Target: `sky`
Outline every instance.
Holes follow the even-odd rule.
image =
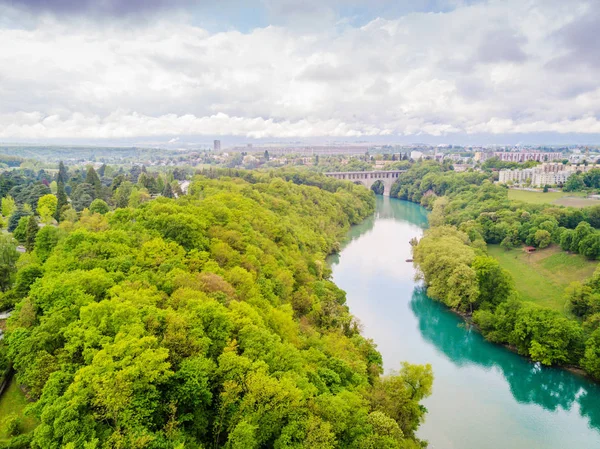
[[[600,143],[600,0],[571,0],[301,0],[0,0],[0,142],[156,142],[201,141],[219,137],[225,142],[286,141],[344,141],[464,143]]]

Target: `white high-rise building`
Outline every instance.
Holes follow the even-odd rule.
[[[499,173],[499,183],[506,183],[510,181],[514,183],[520,184],[526,182],[527,179],[531,179],[534,174],[534,169],[521,169],[519,170],[501,170]]]
[[[531,180],[531,185],[535,187],[542,187],[546,185],[552,186],[565,184],[566,180],[576,171],[570,168],[558,170],[559,166],[546,165],[528,169],[502,170],[499,173],[499,183],[505,183],[512,182],[516,184],[522,184],[527,182],[527,180]]]

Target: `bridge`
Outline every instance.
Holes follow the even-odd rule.
[[[373,171],[351,172],[329,172],[323,174],[326,176],[342,180],[349,180],[361,184],[370,189],[376,181],[380,181],[383,183],[384,187],[383,195],[389,196],[392,185],[404,170],[393,170],[389,171]]]

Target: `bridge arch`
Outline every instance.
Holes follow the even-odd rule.
[[[392,186],[399,176],[399,175],[406,170],[391,170],[386,171],[375,171],[353,172],[334,172],[324,173],[326,176],[342,180],[347,180],[355,183],[359,183],[370,189],[376,181],[381,181],[384,187],[383,194],[385,196],[389,196]]]

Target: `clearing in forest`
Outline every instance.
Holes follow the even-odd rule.
[[[529,301],[567,313],[565,295],[565,289],[572,281],[584,281],[592,275],[597,265],[597,261],[590,261],[580,255],[566,253],[557,246],[553,246],[528,254],[521,248],[514,249],[507,251],[498,245],[488,245],[489,254],[498,260],[503,268],[510,272],[514,280],[516,289],[524,300]]]
[[[21,425],[21,433],[27,433],[31,431],[36,427],[37,423],[36,418],[24,415],[24,410],[26,406],[30,404],[23,393],[19,388],[13,377],[13,379],[10,384],[2,394],[0,397],[0,442],[10,439],[8,433],[7,435],[6,422],[7,418],[12,415],[17,415],[20,419]]]
[[[508,195],[509,199],[534,204],[550,204],[575,207],[579,208],[597,205],[600,205],[600,200],[591,198],[587,198],[585,193],[577,192],[547,192],[512,189],[508,189]]]

